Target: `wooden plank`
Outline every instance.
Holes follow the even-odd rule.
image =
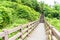
[[[2,31],[6,34],[5,35],[3,38],[3,40],[8,40],[8,33],[7,29],[5,29]]]
[[[23,32],[24,32],[24,33],[35,25],[34,23],[33,25],[32,25],[27,28],[21,31]]]
[[[46,37],[45,33],[45,29],[43,27],[44,25],[42,23],[40,24],[35,28],[34,28],[31,30],[35,29],[33,32],[31,31],[32,32],[31,35],[26,39],[29,40],[47,40]]]
[[[52,40],[57,40],[57,38],[56,37],[52,35]]]
[[[29,25],[27,24],[22,25],[23,27],[21,28],[27,28],[25,27]]]
[[[27,35],[30,34],[30,33],[34,28],[35,27],[31,27],[30,31],[29,29],[27,33],[23,35],[22,39],[26,38]]]
[[[53,35],[59,40],[60,40],[60,33],[54,28],[52,28]]]
[[[28,32],[30,35],[30,31],[31,33],[32,31],[35,27],[35,26],[31,28]]]
[[[3,32],[0,32],[0,37],[3,37],[3,40],[8,40],[8,34],[9,34],[21,29],[23,27],[21,26],[27,27],[27,26],[29,27],[22,32],[26,32],[27,30],[31,30],[29,29],[33,27],[31,26],[34,26],[38,21],[39,20],[35,21],[34,21],[24,25],[21,25],[12,29],[8,30],[4,30]],[[9,40],[14,40],[18,37],[20,36],[20,31],[19,33],[10,38]],[[26,36],[28,33],[27,31],[27,33]]]
[[[29,29],[27,27],[26,29],[21,32],[24,33]]]
[[[18,30],[22,27],[20,26],[27,26],[29,24],[29,25],[34,23],[35,22],[37,22],[35,21],[33,22],[30,22],[30,23],[23,25],[21,25],[12,29],[8,30],[8,34],[9,34]]]
[[[27,24],[22,25],[23,27],[30,26],[37,22],[39,20],[35,21],[34,21]]]
[[[4,32],[0,32],[0,37],[4,37],[5,35],[5,33]]]
[[[29,33],[27,33],[23,35],[22,38],[23,39],[25,39],[28,34]]]
[[[16,38],[20,37],[21,33],[20,32],[18,33],[9,39],[10,40],[16,40]]]
[[[52,30],[52,35],[53,35],[59,40],[60,40],[60,33],[51,25],[47,22],[46,21],[47,26]]]
[[[22,25],[19,26],[14,28],[10,30],[8,30],[8,34],[12,33],[18,30],[20,30]]]

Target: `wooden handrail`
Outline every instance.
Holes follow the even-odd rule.
[[[10,34],[20,29],[21,29],[21,27],[22,25],[19,26],[12,29],[8,30],[8,34]]]
[[[2,37],[2,40],[14,40],[19,37],[20,37],[21,40],[22,40],[29,35],[32,30],[39,24],[39,20],[36,21],[32,22],[31,22],[27,24],[21,25],[12,29],[8,30],[4,29],[3,32],[0,32],[0,37]],[[10,38],[8,38],[8,35],[14,32],[18,31],[19,30],[21,31],[17,33],[17,34]],[[26,27],[25,28],[25,29],[22,28]],[[23,34],[24,31],[25,34]]]
[[[10,40],[14,40],[23,34],[19,33],[21,32],[18,33],[9,39]]]
[[[54,28],[55,27],[49,24],[49,23],[45,21],[45,25],[47,25],[47,28],[48,26],[52,33],[52,36],[54,36],[59,40],[60,40],[60,33]]]
[[[4,32],[0,32],[0,37],[4,37],[5,35],[5,33]]]
[[[0,37],[2,37],[2,40],[16,40],[16,38],[20,38],[22,40],[26,38],[30,33],[31,31],[35,29],[35,27],[38,27],[36,26],[40,23],[38,22],[42,23],[46,23],[45,24],[47,27],[46,28],[49,35],[51,35],[51,40],[53,40],[53,36],[54,36],[59,40],[60,40],[60,32],[57,31],[54,27],[44,20],[44,15],[42,13],[40,20],[34,21],[27,24],[21,25],[19,25],[19,26],[9,30],[4,29],[3,32],[0,32]],[[15,35],[10,38],[8,38],[8,35],[14,32],[18,31],[19,30],[21,31],[19,32]]]

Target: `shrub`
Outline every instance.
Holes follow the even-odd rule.
[[[17,20],[20,19],[20,18],[30,20],[28,21],[33,21],[37,19],[38,19],[39,15],[40,14],[33,9],[27,6],[22,5],[15,2],[6,1],[2,1],[1,3],[0,1],[0,12],[1,16],[0,21],[1,19],[0,23],[3,27],[6,26],[11,23],[14,23],[16,19]],[[3,15],[3,16],[2,17],[2,15]]]
[[[7,7],[0,6],[0,28],[5,26],[9,24],[10,23],[12,23],[14,18],[13,19],[14,14],[14,10],[10,8],[5,8]]]

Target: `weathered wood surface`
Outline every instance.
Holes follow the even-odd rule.
[[[14,40],[20,36],[22,34],[20,32],[18,33],[9,39],[10,40]]]
[[[49,23],[45,21],[45,24],[48,25],[46,26],[50,28],[47,30],[51,30],[51,34],[52,36],[51,36],[53,40],[53,35],[54,37],[55,35],[56,39],[60,40],[60,32],[55,29],[54,26],[50,25]]]
[[[4,37],[5,35],[5,33],[4,32],[0,32],[0,37]]]
[[[2,37],[2,40],[16,40],[16,38],[20,38],[22,40],[28,36],[33,29],[35,29],[35,26],[36,28],[39,23],[39,20],[36,21],[32,22],[31,22],[27,24],[21,25],[17,27],[13,28],[9,30],[4,29],[3,32],[0,32],[0,37]],[[8,35],[14,32],[18,31],[19,30],[21,31],[19,32],[15,35],[10,38],[8,38]],[[25,28],[25,29],[24,30],[24,28]]]
[[[46,31],[45,30],[47,29],[48,35],[50,34],[51,35],[51,40],[55,40],[55,37],[59,40],[60,40],[60,32],[58,32],[55,28],[53,28],[53,26],[51,26],[49,23],[46,22],[44,19],[44,15],[42,13],[40,18],[40,20],[37,20],[37,21],[31,22],[27,24],[21,25],[19,26],[9,30],[4,29],[3,32],[0,32],[0,36],[2,38],[2,40],[16,40],[16,38],[20,38],[21,40],[25,39],[27,37],[27,40],[49,40],[47,39]],[[17,33],[17,34],[10,38],[8,38],[8,35],[14,32],[16,32],[16,31],[20,30],[20,32]],[[46,29],[45,29],[45,25],[47,25]],[[29,36],[29,35],[32,32],[32,34]],[[46,24],[44,25],[44,23]],[[40,21],[40,24],[39,24]],[[35,29],[35,28],[37,28]],[[38,25],[38,26],[37,26]],[[25,29],[24,29],[25,28]],[[34,30],[34,31],[33,30]],[[33,31],[33,32],[32,31]],[[29,37],[28,36],[29,36]],[[53,39],[54,38],[54,39]]]
[[[29,36],[29,38],[28,36],[26,40],[47,40],[45,31],[44,24],[45,23],[40,23],[36,28]]]

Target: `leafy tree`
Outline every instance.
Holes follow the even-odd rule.
[[[59,11],[60,9],[60,4],[55,4],[54,7],[55,10]]]
[[[22,4],[26,5],[36,10],[38,8],[37,4],[38,6],[37,0],[21,0]]]
[[[59,9],[60,11],[60,6],[58,5],[53,5],[55,6],[51,8],[51,6],[49,6],[43,2],[40,2],[39,5],[40,12],[42,12],[44,9],[44,12],[45,16],[51,18],[55,18],[59,19],[60,18],[60,14],[58,13],[60,13]]]
[[[1,2],[0,3],[0,28],[3,27],[8,26],[6,25],[13,24],[16,20],[23,19],[27,19],[29,21],[33,21],[37,19],[38,19],[39,15],[40,14],[33,9],[29,7],[15,2],[7,1],[3,1]]]
[[[1,6],[0,9],[0,28],[3,27],[4,27],[11,23],[12,24],[14,17],[13,19],[14,14],[14,10],[10,8],[8,8]],[[13,14],[13,15],[12,16],[12,14]]]

